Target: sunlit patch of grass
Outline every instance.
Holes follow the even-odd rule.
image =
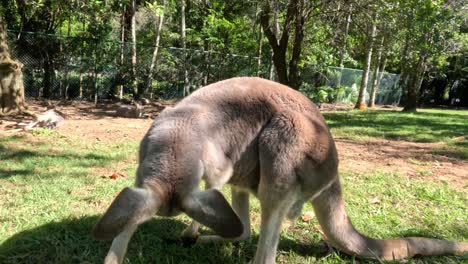
[[[357,110],[329,112],[323,113],[332,131],[333,135],[356,140],[368,140],[377,138],[381,138],[393,140],[402,140],[416,142],[426,142],[441,143],[434,149],[434,153],[464,159],[468,159],[468,142],[466,138],[462,139],[468,135],[468,110],[463,110],[422,109],[415,113],[405,113],[400,111],[380,110],[373,110],[361,111]]]
[[[442,155],[464,159],[468,160],[468,135],[462,138],[459,138],[446,141],[445,143],[438,147],[434,148],[433,152],[436,154]]]

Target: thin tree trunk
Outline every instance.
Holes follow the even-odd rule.
[[[50,99],[52,96],[52,90],[54,74],[53,68],[53,62],[50,57],[49,54],[46,54],[46,57],[43,63],[43,65],[44,75],[42,84],[43,86],[43,90],[42,97]]]
[[[387,58],[385,55],[384,58],[380,65],[380,69],[379,67],[380,72],[377,78],[376,90],[378,90],[380,86],[381,81],[385,72],[387,62]]]
[[[345,28],[342,41],[342,46],[340,52],[339,67],[342,68],[344,67],[344,57],[346,53],[347,45],[347,40],[349,32],[350,22],[351,24],[352,7],[352,3],[350,3],[349,6],[348,13],[346,19]]]
[[[406,72],[402,72],[399,81],[400,89],[402,89],[402,93],[399,102],[399,106],[404,106],[406,102],[407,93],[409,80],[410,77],[408,73]]]
[[[206,52],[205,55],[205,68],[203,80],[203,84],[205,87],[208,83],[210,78],[211,68],[211,56],[212,58],[211,51],[211,47],[208,42],[208,41],[205,40],[204,43],[204,47]]]
[[[257,61],[257,74],[256,74],[259,78],[261,75],[262,57],[262,47],[263,31],[260,24],[259,31],[258,49],[257,56],[258,56]]]
[[[372,26],[369,37],[368,38],[368,47],[366,55],[366,58],[363,71],[361,84],[359,93],[358,100],[355,106],[356,109],[364,110],[366,109],[365,98],[366,91],[368,83],[370,67],[371,63],[373,49],[373,45],[376,31],[376,27],[375,22]]]
[[[183,62],[184,80],[183,95],[184,97],[190,94],[188,73],[187,66],[187,62],[186,41],[186,28],[185,13],[186,1],[184,0],[180,0],[181,10],[181,19],[180,23],[181,23],[180,27],[181,31],[181,42],[183,50]]]
[[[340,73],[337,84],[337,87],[340,87],[341,85],[342,78],[344,65],[344,58],[346,53],[347,47],[347,41],[349,33],[349,29],[351,21],[352,9],[352,3],[349,3],[349,7],[346,19],[345,27],[343,36],[342,41],[342,46],[340,52],[340,57],[339,61]]]
[[[164,10],[163,13],[159,15],[158,22],[155,27],[156,32],[155,45],[152,58],[151,63],[148,74],[148,78],[146,88],[146,94],[149,90],[150,92],[150,98],[154,98],[153,97],[152,83],[154,70],[156,67],[156,62],[158,53],[161,34],[162,27],[164,18]],[[165,8],[165,0],[162,1],[163,9]]]
[[[79,98],[82,99],[83,99],[83,71],[82,67],[80,67],[79,80]]]
[[[377,49],[376,61],[374,63],[375,65],[373,74],[373,78],[371,88],[370,95],[368,103],[368,107],[371,108],[375,107],[375,101],[376,93],[378,88],[379,80],[379,73],[381,70],[382,49],[383,49],[384,38],[382,35],[380,44],[379,45]]]
[[[68,96],[69,82],[69,71],[68,66],[65,72],[65,75],[64,80],[65,78],[64,94],[63,98],[66,100],[70,99],[69,98]]]
[[[97,83],[98,79],[97,68],[97,45],[95,46],[94,57],[94,64],[93,75],[93,79],[94,97],[94,102],[96,106],[98,102],[98,87]]]
[[[272,81],[275,79],[274,72],[275,74],[275,70],[273,60],[273,53],[272,51],[270,55],[269,70],[269,80],[273,80]]]
[[[138,97],[138,90],[137,69],[137,56],[136,35],[136,23],[135,19],[136,7],[136,0],[132,0],[131,7],[132,7],[131,16],[131,28],[132,48],[132,55],[131,60],[132,64],[133,86],[134,97]]]
[[[98,75],[96,71],[96,67],[93,72],[93,77],[94,81],[93,79],[94,89],[94,102],[96,106],[98,102],[98,87],[97,83]]]
[[[279,9],[277,1],[274,1],[274,7],[273,12],[274,10],[273,19],[273,26],[274,24],[273,33],[277,40],[277,45],[279,45],[280,31],[279,18],[278,20],[279,14]],[[271,54],[270,65],[269,79],[272,80],[278,79],[277,78],[277,76],[275,76],[276,69],[275,68],[273,60],[273,50]]]
[[[121,31],[120,41],[121,41],[120,53],[120,57],[119,66],[120,66],[118,76],[119,74],[119,79],[122,79],[124,63],[125,43],[125,17],[126,9],[124,5],[121,17],[121,23],[120,27]],[[123,98],[123,90],[124,86],[121,82],[117,87],[118,96],[120,100]]]

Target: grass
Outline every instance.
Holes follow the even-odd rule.
[[[117,141],[110,142],[84,141],[78,138],[64,137],[47,130],[40,130],[33,135],[15,136],[0,138],[0,263],[101,263],[109,248],[110,242],[94,241],[90,235],[90,230],[117,192],[125,186],[132,185],[136,164],[137,142]],[[347,210],[356,228],[369,236],[381,238],[419,235],[459,241],[468,240],[468,197],[446,185],[441,186],[431,182],[409,179],[403,176],[376,171],[362,174],[345,171],[341,174],[344,187]],[[143,224],[130,243],[126,263],[250,263],[255,253],[259,230],[259,204],[253,198],[251,216],[254,236],[251,241],[238,243],[181,245],[176,239],[189,221],[188,217],[159,218]],[[407,114],[370,112],[328,113],[327,117],[334,132],[358,138],[371,137],[402,138],[416,141],[422,138],[431,142],[444,141],[467,133],[462,120],[465,114],[440,112],[429,113]],[[313,219],[307,222],[299,219],[287,222],[283,230],[277,256],[278,263],[380,263],[375,261],[362,261],[338,252],[327,254],[316,229],[318,223]],[[467,255],[412,259],[407,263],[468,263]],[[424,135],[409,123],[412,118],[425,122],[433,129],[421,128]],[[115,171],[130,175],[112,180],[101,176],[110,176]],[[396,124],[404,125],[403,133],[394,128]],[[446,129],[444,125],[451,126],[445,133],[438,133],[436,129]],[[311,206],[307,204],[303,211],[312,211]],[[358,133],[357,127],[365,128],[362,134]],[[445,125],[436,124],[442,119]],[[376,129],[372,124],[381,126]]]
[[[382,110],[375,110],[361,111],[357,110],[349,111],[340,111],[323,113],[334,135],[355,140],[369,140],[375,138],[383,138],[393,140],[401,140],[417,142],[440,143],[433,148],[435,153],[463,159],[468,159],[468,142],[466,138],[468,135],[468,110],[419,109],[417,113],[405,113],[400,111]]]

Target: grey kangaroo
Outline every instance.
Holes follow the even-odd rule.
[[[93,229],[93,236],[98,239],[114,239],[104,263],[122,263],[130,238],[140,224],[156,215],[173,216],[183,212],[195,220],[183,233],[184,236],[196,237],[199,242],[227,240],[232,241],[244,240],[250,238],[249,195],[253,194],[259,199],[261,206],[261,229],[254,264],[274,264],[280,233],[281,223],[285,217],[293,218],[299,216],[304,202],[310,201],[328,242],[341,251],[364,258],[377,258],[383,260],[401,259],[417,255],[461,254],[468,251],[468,243],[414,237],[391,239],[373,239],[360,234],[352,225],[346,214],[338,174],[338,160],[336,147],[325,121],[314,104],[300,93],[281,84],[258,78],[235,78],[209,85],[198,90],[158,116],[141,142],[135,187],[127,187],[120,192]],[[225,184],[230,184],[232,193],[232,207],[218,190]],[[199,223],[213,229],[217,235],[198,236]],[[201,180],[206,182],[207,190],[199,190]]]

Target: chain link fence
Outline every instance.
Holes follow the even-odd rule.
[[[91,37],[74,37],[27,32],[9,32],[10,47],[12,56],[24,64],[23,73],[26,99],[43,97],[47,98],[75,100],[79,99],[90,100],[107,99],[120,96],[131,97],[135,92],[134,78],[136,81],[136,86],[141,96],[168,99],[183,97],[185,82],[191,91],[210,83],[236,76],[256,76],[259,71],[267,79],[271,69],[271,60],[265,52],[259,66],[257,57],[202,50],[184,49],[173,47],[159,47],[156,65],[150,74],[150,67],[155,47],[144,43],[135,44],[131,43],[96,39]],[[306,67],[302,71],[302,85],[300,90],[315,102],[344,103],[356,103],[362,75],[362,70],[334,67],[329,67],[323,73]],[[375,104],[398,104],[402,93],[399,83],[399,75],[384,72],[378,86]],[[137,60],[134,77],[131,60],[133,46],[137,51]],[[371,73],[366,95],[368,100],[373,79]],[[185,80],[187,70],[187,82]]]
[[[362,78],[362,70],[336,67],[329,67],[319,72],[307,69],[307,66],[303,71],[302,78],[303,82],[300,90],[316,103],[334,103],[355,104],[357,101]],[[381,71],[378,75],[379,80],[377,84],[375,104],[386,105],[398,105],[403,92],[400,86],[400,76],[397,74],[393,74]],[[369,99],[374,75],[370,73],[365,97],[367,102]]]
[[[75,100],[79,99],[92,100],[109,98],[121,94],[130,97],[134,93],[133,70],[131,62],[132,50],[135,44],[137,51],[137,60],[135,72],[137,87],[144,96],[153,96],[166,99],[181,97],[184,93],[185,71],[187,71],[188,81],[187,86],[191,90],[216,81],[236,76],[255,76],[258,70],[268,73],[269,60],[265,59],[259,68],[256,57],[202,50],[184,49],[173,47],[159,47],[157,59],[154,69],[150,74],[150,67],[155,47],[147,44],[138,44],[78,37],[72,37],[25,32],[9,32],[10,48],[12,52],[12,56],[24,64],[23,73],[26,98],[36,98],[40,97]]]
[[[356,103],[362,79],[362,70],[346,68],[333,67],[329,67],[328,77],[325,85],[338,90],[336,102],[349,102]],[[399,85],[400,76],[397,74],[393,74],[385,72],[380,72],[376,77],[381,79],[377,81],[375,104],[384,105],[398,105],[402,94],[402,90]],[[370,71],[369,76],[368,84],[366,88],[366,102],[369,99],[372,85],[374,81],[374,73]]]

